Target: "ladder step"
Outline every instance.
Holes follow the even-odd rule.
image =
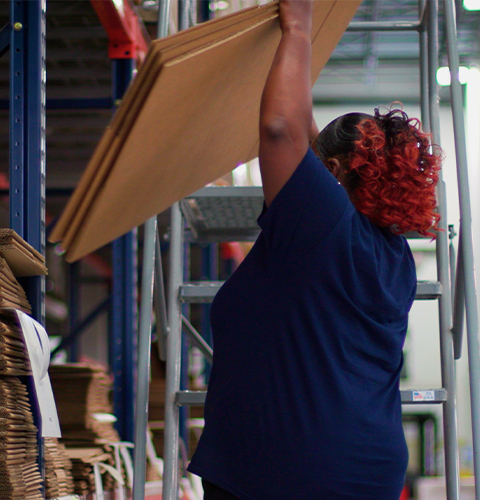
[[[204,405],[206,397],[206,391],[177,391],[175,399],[175,403],[180,406],[199,406]]]
[[[400,391],[402,404],[439,404],[445,402],[447,399],[447,393],[445,389],[439,389],[417,390],[404,390]],[[175,400],[176,404],[181,406],[202,405],[205,403],[206,391],[177,391]]]
[[[211,302],[223,283],[219,281],[214,281],[210,282],[204,282],[186,283],[180,287],[180,299],[186,303],[206,303]],[[416,300],[422,300],[435,299],[441,296],[442,292],[442,288],[440,282],[430,281],[419,281],[417,284],[417,289]]]
[[[404,390],[400,391],[402,404],[439,404],[445,402],[447,399],[447,391],[443,388],[439,389],[419,390]]]
[[[434,281],[417,281],[417,287],[416,300],[424,300],[435,299],[439,298],[442,294],[442,287],[440,282]]]
[[[211,302],[221,286],[222,286],[224,282],[218,281],[212,281],[208,282],[204,282],[186,283],[180,286],[180,300],[186,303],[206,303]]]

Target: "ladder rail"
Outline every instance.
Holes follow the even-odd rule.
[[[164,455],[163,500],[176,500],[178,488],[178,473],[179,427],[179,407],[175,400],[177,393],[180,389],[181,367],[181,306],[178,292],[183,280],[183,229],[182,216],[178,202],[171,207],[171,230],[169,258],[170,267],[168,289],[168,317],[170,333],[167,338],[166,384],[165,393],[165,420],[164,443]]]
[[[443,406],[445,466],[447,500],[458,500],[460,496],[459,472],[458,429],[457,421],[455,371],[453,344],[453,338],[451,330],[452,318],[451,296],[448,247],[448,236],[446,198],[446,189],[441,170],[440,178],[437,188],[438,206],[441,219],[439,226],[441,230],[437,234],[436,254],[438,280],[442,283],[443,295],[439,299],[439,318],[442,386],[446,389],[448,397]],[[436,80],[436,74],[438,67],[438,0],[427,1],[428,9],[428,93],[430,128],[434,143],[440,145],[440,129],[438,92]]]
[[[155,244],[157,229],[157,221],[156,216],[148,220],[145,224],[143,263],[142,276],[142,288],[138,342],[137,376],[136,385],[134,431],[134,461],[133,500],[144,500],[145,496],[146,464],[146,443],[148,412],[151,342],[153,294],[155,261]]]
[[[453,308],[453,323],[452,330],[454,337],[454,351],[455,359],[460,359],[462,353],[465,307],[465,288],[463,254],[462,234],[459,230],[459,239],[456,266],[457,271],[456,275],[454,291]]]
[[[157,228],[156,246],[155,253],[155,264],[154,299],[154,306],[157,330],[157,340],[158,354],[161,361],[166,361],[166,340],[169,334],[169,330],[167,312],[163,271],[160,240],[160,235]]]
[[[462,238],[462,253],[465,300],[469,363],[470,387],[473,443],[474,471],[475,479],[480,479],[480,345],[478,327],[478,310],[475,281],[471,208],[468,175],[466,146],[462,91],[459,79],[459,59],[455,18],[455,3],[451,0],[444,0],[447,44],[447,54],[451,77],[450,93],[452,104],[457,171],[460,211],[460,227]],[[480,486],[476,482],[475,493],[476,500],[480,500]]]

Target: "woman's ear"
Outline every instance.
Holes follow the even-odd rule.
[[[327,160],[325,165],[330,172],[337,180],[341,171],[341,164],[340,162],[337,158],[333,157]]]

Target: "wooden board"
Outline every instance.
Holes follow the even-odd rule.
[[[229,16],[230,24],[217,22],[200,36],[202,30],[198,27],[154,43],[146,62],[147,73],[138,76],[101,141],[77,189],[53,233],[53,240],[61,240],[69,261],[74,261],[120,236],[177,201],[257,155],[259,110],[262,90],[281,36],[278,21],[278,7],[273,3],[260,8],[250,9],[234,22],[235,15]],[[312,35],[312,83],[315,81],[361,2],[357,0],[319,0],[315,2]]]

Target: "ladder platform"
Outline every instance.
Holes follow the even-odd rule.
[[[210,282],[192,282],[183,284],[180,288],[180,301],[187,303],[206,303],[211,302],[221,286],[223,285],[223,281],[212,281]],[[422,281],[417,282],[417,287],[416,300],[422,300],[435,299],[441,296],[442,288],[440,282]]]
[[[200,406],[205,404],[206,395],[206,391],[177,391],[175,399],[175,404],[179,406]]]
[[[187,240],[203,243],[234,241],[255,241],[260,231],[257,221],[263,207],[264,196],[262,187],[258,186],[212,186],[203,188],[181,201],[181,208],[190,229],[185,235]]]
[[[401,398],[402,404],[440,404],[447,401],[447,391],[443,388],[438,389],[418,390],[413,389],[407,390],[401,390]]]

